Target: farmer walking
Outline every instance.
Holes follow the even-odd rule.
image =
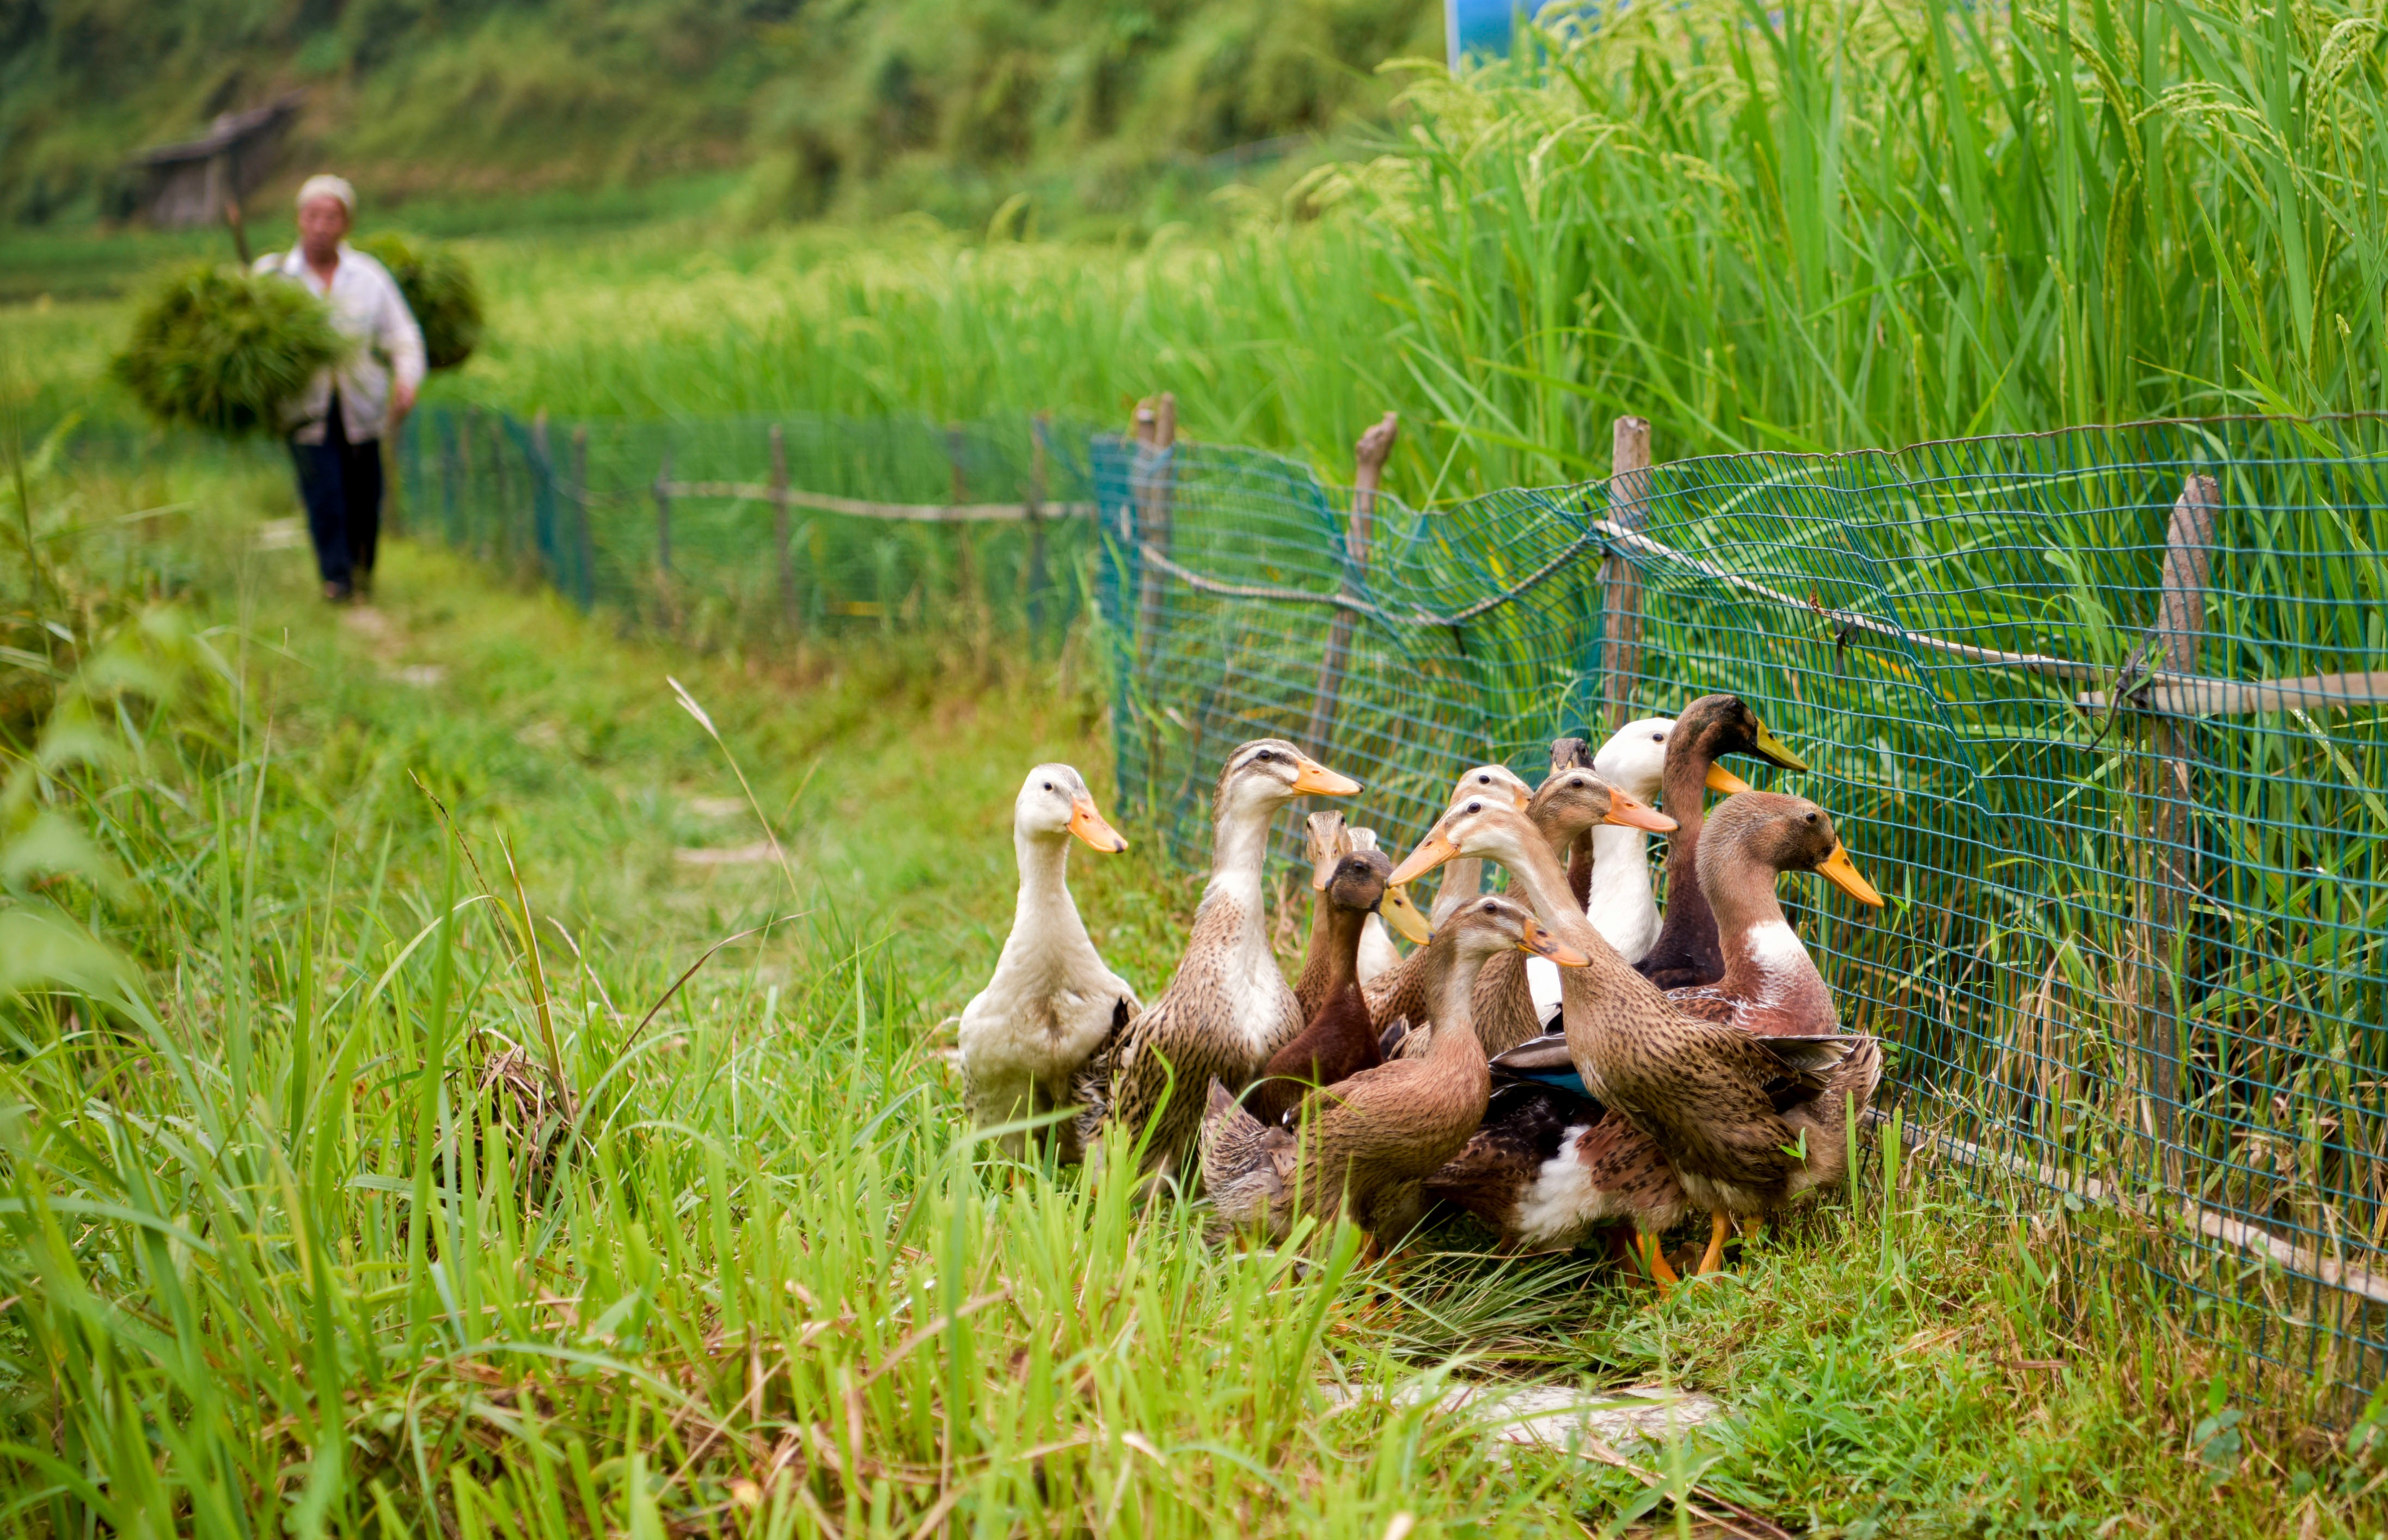
[[[260,258],[256,271],[287,276],[326,301],[334,328],[358,344],[346,362],[321,371],[286,411],[289,440],[325,599],[337,603],[370,592],[379,530],[383,481],[379,439],[396,429],[413,405],[426,366],[424,337],[395,281],[383,264],[347,245],[356,197],[350,183],[337,175],[315,175],[302,183],[298,196],[298,244],[291,251]]]

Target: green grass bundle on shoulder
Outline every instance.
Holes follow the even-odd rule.
[[[437,371],[453,368],[464,362],[477,347],[483,331],[483,311],[476,282],[466,262],[449,246],[393,234],[381,234],[354,243],[356,249],[375,258],[389,270],[424,335],[429,369]]]
[[[232,267],[200,264],[169,273],[140,306],[127,348],[113,360],[112,371],[154,419],[169,426],[186,425],[233,437],[280,430],[285,404],[301,394],[317,372],[347,358],[352,345],[334,328],[326,307],[299,284]]]

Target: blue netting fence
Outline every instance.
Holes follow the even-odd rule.
[[[420,415],[399,450],[408,517],[418,531],[534,569],[580,602],[667,626],[844,631],[963,625],[1035,638],[1086,625],[1110,662],[1121,815],[1188,865],[1207,858],[1207,792],[1228,748],[1260,734],[1289,735],[1367,784],[1364,810],[1391,845],[1421,835],[1461,766],[1499,760],[1537,779],[1554,736],[1586,735],[1724,689],[1750,700],[1813,769],[1747,773],[1823,802],[1891,906],[1878,915],[1804,883],[1784,893],[1855,1027],[1891,1044],[1891,1092],[1940,1155],[2124,1215],[2166,1283],[2258,1355],[2355,1390],[2388,1383],[2388,422],[2367,418],[2156,423],[1923,446],[1896,453],[1723,456],[1424,510],[1325,483],[1303,464],[1251,448],[1146,442],[1024,419],[959,425],[803,419],[550,424],[452,410]]]

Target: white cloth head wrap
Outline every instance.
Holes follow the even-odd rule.
[[[352,185],[344,178],[330,174],[319,174],[309,177],[301,185],[297,196],[297,206],[301,207],[319,197],[336,198],[352,216],[356,206],[356,196]]]

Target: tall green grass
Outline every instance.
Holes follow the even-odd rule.
[[[282,494],[275,474],[166,469],[130,483],[36,464],[0,481],[0,511],[33,532],[41,571],[0,557],[12,661],[0,923],[82,938],[75,953],[8,952],[0,1061],[0,1524],[14,1534],[874,1534],[1139,1533],[1381,1535],[1616,1534],[1696,1484],[1810,1532],[1991,1535],[2095,1530],[2373,1535],[2384,1523],[2377,1424],[2330,1402],[2184,1332],[2131,1256],[2132,1231],[2028,1198],[2001,1214],[1931,1170],[1883,1160],[1852,1206],[1821,1205],[1667,1308],[1574,1261],[1487,1258],[1466,1230],[1440,1231],[1390,1270],[1355,1269],[1349,1234],[1308,1258],[1206,1250],[1196,1213],[996,1160],[964,1130],[939,1026],[989,967],[1010,908],[1009,802],[1021,762],[1061,754],[1108,778],[1081,663],[1031,673],[921,645],[777,663],[627,640],[404,542],[385,562],[377,619],[347,623],[310,602],[303,552],[259,550],[253,515]],[[1627,1448],[1644,1476],[1552,1451],[1502,1452],[1467,1420],[1387,1403],[1383,1392],[1452,1378],[1676,1383],[1721,1395],[1734,1418],[1678,1445]],[[1197,893],[1134,852],[1073,871],[1097,940],[1142,989],[1165,976]],[[693,867],[672,852],[753,841],[725,751],[742,765],[791,864]],[[27,847],[23,810],[81,839]],[[681,679],[726,746],[676,706],[666,675]]]

